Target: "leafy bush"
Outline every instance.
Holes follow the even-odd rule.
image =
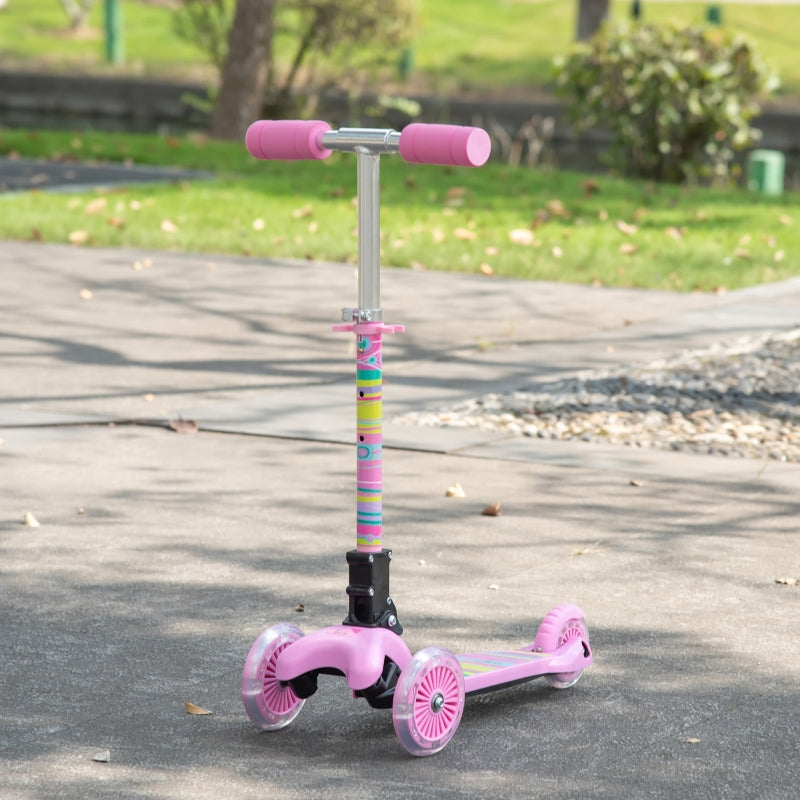
[[[750,120],[760,111],[757,99],[778,87],[777,78],[767,69],[746,38],[730,35],[718,28],[627,23],[604,27],[590,42],[577,44],[566,57],[556,60],[556,83],[560,95],[566,99],[569,117],[579,130],[602,126],[612,134],[611,163],[622,170],[662,181],[679,182],[699,176],[728,177],[735,151],[748,146],[758,139],[761,132],[751,127]]]

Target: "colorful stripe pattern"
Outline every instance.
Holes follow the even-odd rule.
[[[457,656],[465,678],[480,674],[492,672],[496,670],[515,666],[533,661],[541,658],[546,654],[527,651],[493,651],[495,652],[472,653]]]
[[[382,336],[379,329],[376,333],[357,332],[356,380],[357,400],[356,408],[357,426],[357,550],[379,553],[382,548]]]

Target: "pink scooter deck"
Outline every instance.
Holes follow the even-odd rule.
[[[583,669],[591,665],[592,661],[591,653],[579,639],[566,644],[553,653],[534,652],[530,650],[500,651],[460,654],[456,656],[462,668],[464,678],[466,695],[493,690],[527,681],[548,674],[572,673]]]

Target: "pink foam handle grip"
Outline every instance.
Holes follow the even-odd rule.
[[[331,151],[322,147],[320,142],[323,134],[332,128],[327,122],[315,120],[282,120],[276,121],[262,120],[253,123],[247,130],[245,139],[246,147],[252,156],[259,159],[288,160],[324,159],[330,155]]]
[[[408,163],[418,163],[475,167],[483,165],[488,159],[491,151],[491,141],[489,135],[481,128],[454,125],[413,123],[403,129],[400,136],[399,149],[402,156]]]

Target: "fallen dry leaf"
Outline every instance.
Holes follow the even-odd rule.
[[[582,182],[582,187],[584,191],[584,195],[588,197],[597,193],[601,190],[599,186],[594,180],[588,179]]]
[[[121,218],[114,216],[110,216],[107,221],[110,226],[121,229],[125,227],[125,221]]]
[[[187,713],[191,715],[212,715],[213,712],[189,702],[183,702]]]
[[[26,512],[23,519],[24,525],[30,527],[40,527],[40,524],[33,514],[32,512]]]
[[[678,227],[670,226],[665,231],[668,236],[676,241],[681,241],[685,231]]]
[[[776,250],[773,257],[775,262],[778,263],[783,260],[785,256],[785,252],[782,250]]]
[[[457,228],[453,231],[453,235],[457,238],[464,241],[470,241],[476,239],[476,234],[473,230],[466,228],[461,227]]]
[[[535,236],[532,230],[528,229],[512,229],[509,233],[509,240],[513,243],[525,246],[533,244]]]
[[[638,229],[637,225],[629,224],[622,220],[617,220],[616,225],[617,229],[621,231],[624,234],[629,235],[633,235],[637,233]]]
[[[641,487],[644,485],[644,481],[643,481],[636,479],[630,479],[628,484],[634,487]]]
[[[168,233],[174,233],[178,231],[178,227],[169,219],[165,219],[161,221],[160,228],[163,232]]]
[[[494,269],[487,263],[480,263],[480,269],[483,274],[490,277],[494,276]]]
[[[485,248],[485,254],[488,256],[495,256],[499,254],[499,248],[496,246],[490,245]]]
[[[445,495],[446,497],[465,498],[466,494],[462,486],[458,483],[455,483],[446,489]]]
[[[262,218],[258,218],[253,220],[252,224],[252,228],[257,231],[264,230],[265,226],[265,222]]]
[[[92,757],[93,761],[101,763],[107,763],[111,761],[111,755],[110,750],[106,749],[101,751],[96,752]]]
[[[295,605],[294,611],[300,613],[306,612],[305,611],[305,605],[301,603],[296,606]]]
[[[307,204],[292,211],[291,215],[293,219],[299,219],[304,218],[310,216],[313,212],[313,208],[311,204]]]
[[[558,199],[554,199],[546,202],[546,207],[549,212],[555,216],[564,217],[568,217],[569,214],[563,202]]]
[[[427,267],[422,262],[416,261],[411,261],[411,269],[415,271],[426,271]]]
[[[146,402],[151,402],[155,401],[155,395],[152,393],[147,393],[141,398]]]
[[[499,502],[494,502],[484,508],[481,512],[482,515],[487,516],[501,516],[501,507]]]
[[[800,579],[794,578],[789,578],[783,577],[785,578],[776,578],[775,583],[783,585],[795,586],[800,584]]]
[[[599,541],[587,547],[583,548],[578,548],[572,551],[571,556],[581,556],[589,554],[594,554],[599,552],[603,552],[603,548],[600,547],[602,541]]]
[[[499,589],[499,585],[495,583],[491,583],[493,584],[489,584],[488,589],[491,590],[497,590]]]
[[[702,741],[698,738],[694,737],[690,737],[685,739],[684,738],[684,743],[692,744],[696,744]]]
[[[69,242],[75,245],[82,244],[88,241],[89,235],[88,231],[82,230],[75,230],[70,233],[68,237]]]
[[[536,213],[534,218],[531,224],[531,228],[535,230],[552,219],[552,215],[547,211],[543,209],[539,209]]]
[[[637,252],[638,249],[636,245],[632,243],[624,243],[619,247],[619,252],[624,255],[631,255]]]
[[[557,246],[553,246],[551,250],[552,254],[555,258],[560,258],[563,256],[563,252],[562,248],[556,245]]]
[[[736,248],[734,251],[734,255],[740,258],[745,259],[750,259],[751,257],[749,251],[743,248]]]
[[[80,298],[84,300],[89,300],[93,298],[93,292],[87,288],[82,288],[79,293]]]
[[[192,434],[198,432],[198,425],[195,420],[179,418],[170,420],[169,422],[169,426],[174,432],[185,434]]]
[[[782,213],[778,218],[779,223],[784,225],[789,226],[793,224],[793,219],[788,216]]]
[[[85,213],[90,214],[94,214],[99,212],[106,208],[107,204],[107,199],[104,197],[98,197],[88,202],[85,207]]]

